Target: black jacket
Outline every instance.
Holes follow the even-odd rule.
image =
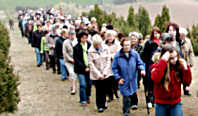
[[[63,43],[65,39],[61,36],[62,37],[60,37],[56,40],[55,47],[55,56],[59,59],[63,59],[63,50],[62,52]]]
[[[74,65],[74,72],[78,74],[85,74],[85,69],[87,68],[84,63],[83,56],[83,49],[80,43],[80,42],[75,46],[74,47],[74,52],[73,50],[74,54],[73,52],[74,62],[75,62]],[[87,44],[87,49],[89,49],[91,45],[88,41]]]
[[[39,32],[37,29],[37,31],[33,32],[32,39],[32,47],[39,48],[40,50],[41,40],[41,39],[44,35],[43,31]]]

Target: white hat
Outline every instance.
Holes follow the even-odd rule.
[[[182,34],[187,35],[188,33],[188,32],[185,28],[181,27],[179,29],[179,33]]]

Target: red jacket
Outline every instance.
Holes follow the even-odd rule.
[[[179,81],[174,77],[176,72],[174,71],[176,70],[172,69],[170,71],[170,77],[171,81],[169,85],[169,91],[167,91],[162,83],[162,82],[167,65],[167,61],[160,59],[162,60],[159,60],[158,64],[153,64],[151,67],[151,79],[153,80],[154,84],[154,92],[155,102],[161,104],[168,104],[173,105],[179,103],[181,100],[181,84],[183,83],[187,85],[190,85],[192,78],[190,67],[186,70],[182,67],[182,73],[183,71],[182,77],[183,75],[183,81]]]

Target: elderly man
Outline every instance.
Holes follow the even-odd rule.
[[[179,29],[180,37],[179,45],[180,45],[182,56],[186,61],[188,66],[192,67],[193,65],[193,55],[194,57],[193,48],[191,42],[192,41],[188,38],[186,36],[188,32],[187,31],[185,28],[180,27]],[[184,96],[185,95],[186,95],[190,96],[191,94],[189,91],[189,87],[185,85],[183,85]]]

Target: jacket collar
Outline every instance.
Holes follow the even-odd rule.
[[[119,55],[120,53],[120,57],[126,57],[125,53],[124,52],[123,48],[121,49]],[[131,48],[129,52],[129,59],[132,55],[133,57],[133,49]]]

